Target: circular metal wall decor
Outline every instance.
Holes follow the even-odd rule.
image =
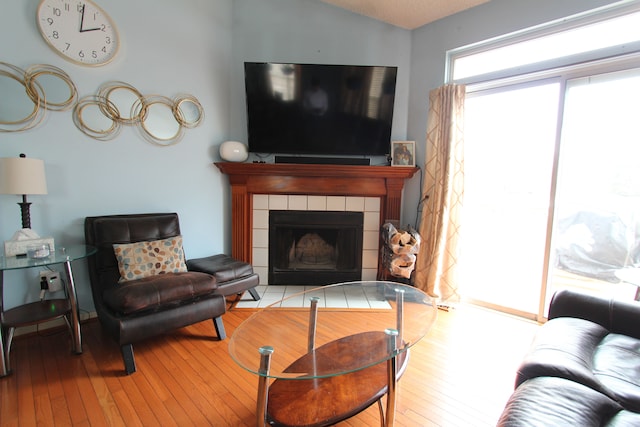
[[[97,139],[104,141],[111,139],[120,131],[121,125],[136,126],[143,138],[154,145],[166,147],[177,144],[183,137],[185,129],[197,127],[204,119],[204,111],[202,106],[194,96],[186,94],[181,94],[173,99],[160,95],[144,95],[130,84],[119,81],[111,81],[101,85],[95,96],[83,98],[74,109],[74,123],[83,133]],[[109,122],[95,118],[96,105],[98,110]],[[91,123],[97,124],[90,124],[87,117],[91,117]],[[88,115],[84,110],[91,111]]]
[[[121,123],[113,117],[118,116],[118,111],[115,105],[110,101],[103,97],[91,95],[83,98],[78,101],[73,111],[73,119],[74,123],[78,129],[88,136],[101,141],[107,141],[116,137],[119,133],[121,129]]]
[[[97,140],[106,141],[115,138],[119,133],[123,125],[135,125],[145,139],[155,145],[162,146],[174,145],[182,139],[185,129],[197,127],[204,120],[204,110],[195,96],[183,94],[172,99],[159,95],[144,95],[134,87],[126,83],[118,81],[108,82],[99,87],[97,94],[85,97],[79,100],[76,86],[69,76],[61,69],[51,65],[41,64],[32,65],[25,70],[8,63],[0,62],[0,132],[19,132],[34,128],[43,121],[46,111],[64,111],[73,108],[72,116],[74,124],[83,133]]]
[[[25,82],[26,76],[26,72],[20,68],[4,62],[0,62],[0,91],[3,95],[0,99],[0,132],[15,132],[24,131],[35,127],[42,122],[46,111],[42,108],[45,96],[44,91],[36,82],[30,90]]]
[[[204,118],[204,112],[203,108],[197,99],[190,95],[180,95],[174,99],[173,113],[177,121],[183,126],[187,128],[193,128],[198,126]]]
[[[54,66],[43,64],[32,65],[25,70],[11,64],[0,62],[0,103],[0,132],[14,132],[25,131],[33,128],[40,124],[44,118],[46,110],[57,111],[69,110],[77,100],[77,89],[70,77],[62,70]]]
[[[181,139],[184,133],[184,127],[175,117],[175,102],[169,98],[158,95],[150,95],[140,98],[134,107],[135,115],[140,116],[139,129],[143,137],[152,144],[160,146],[169,146],[178,143]]]
[[[77,90],[75,85],[69,76],[62,70],[54,66],[43,64],[39,64],[28,67],[25,73],[25,84],[28,93],[34,104],[41,100],[44,108],[53,111],[63,111],[71,109],[77,99]]]
[[[115,81],[106,83],[101,86],[98,91],[97,96],[111,102],[115,108],[115,115],[113,110],[109,109],[105,109],[104,113],[109,116],[114,120],[126,125],[135,124],[141,120],[139,115],[134,114],[134,107],[136,102],[144,96],[134,87],[124,82]]]

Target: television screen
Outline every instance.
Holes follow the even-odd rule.
[[[384,155],[389,153],[397,71],[397,67],[380,66],[323,65],[278,63],[245,63],[245,75],[249,152],[318,155]]]

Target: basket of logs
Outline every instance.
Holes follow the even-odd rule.
[[[416,230],[412,227],[408,226],[406,230],[396,228],[392,223],[385,223],[382,227],[382,236],[384,243],[382,250],[382,261],[384,268],[388,271],[391,276],[405,279],[409,279],[415,267],[416,257],[419,251],[421,239]]]

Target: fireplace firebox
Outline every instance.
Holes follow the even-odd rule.
[[[364,214],[361,212],[269,210],[269,284],[296,285],[321,285],[347,281],[361,280],[362,271],[362,255]]]

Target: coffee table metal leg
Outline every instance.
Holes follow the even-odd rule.
[[[0,377],[6,376],[11,372],[7,365],[9,361],[5,353],[5,339],[4,334],[5,330],[1,323],[1,318],[0,321]],[[4,311],[3,306],[3,280],[4,271],[0,271],[0,312]]]
[[[268,399],[269,377],[268,377],[270,368],[271,356],[274,350],[272,346],[264,346],[258,349],[261,356],[260,362],[259,379],[257,399],[257,410],[256,408],[257,424],[258,427],[265,427],[267,424],[267,403]]]
[[[396,294],[396,304],[397,308],[396,313],[396,323],[397,323],[396,327],[398,334],[397,340],[398,342],[398,346],[401,345],[403,337],[403,320],[404,296],[405,290],[396,288],[395,290]]]
[[[72,334],[73,348],[73,352],[77,354],[82,354],[82,347],[81,332],[75,286],[71,265],[71,261],[66,261],[64,264],[65,271],[68,283],[68,289],[67,289],[70,308],[70,315]]]
[[[314,350],[315,346],[316,327],[318,306],[319,297],[310,297],[310,315],[308,337],[308,353],[310,353]]]
[[[7,367],[8,357],[6,357],[5,352],[5,346],[3,332],[3,328],[1,324],[0,325],[0,377],[8,376],[9,372],[9,368]]]
[[[387,399],[385,423],[384,422],[385,427],[391,427],[394,423],[396,404],[397,371],[397,347],[398,331],[393,329],[388,329],[384,331],[388,336],[388,350],[390,354],[393,354],[393,357],[389,358],[387,364],[388,382]]]

